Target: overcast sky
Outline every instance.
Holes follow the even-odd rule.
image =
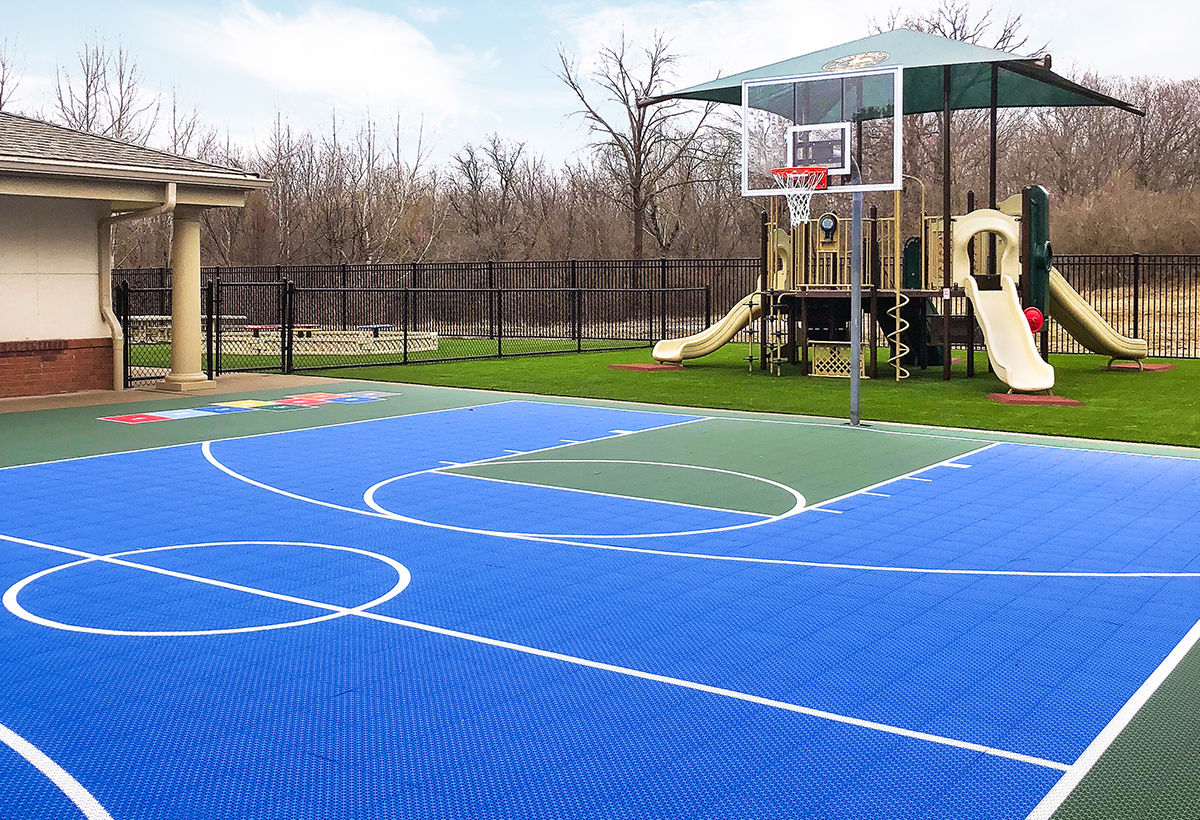
[[[70,67],[83,43],[98,36],[112,46],[119,41],[136,57],[150,89],[166,94],[175,86],[186,105],[199,107],[205,119],[237,142],[250,143],[265,136],[277,110],[301,127],[326,123],[333,110],[355,123],[368,108],[381,119],[399,116],[411,130],[423,120],[440,158],[494,131],[519,141],[556,163],[582,148],[588,138],[567,92],[553,74],[560,44],[587,64],[601,44],[612,43],[623,29],[633,41],[644,41],[656,29],[666,34],[679,54],[678,83],[680,87],[865,36],[870,18],[885,18],[891,8],[923,11],[937,2],[878,0],[808,3],[797,0],[667,0],[520,2],[449,3],[358,0],[313,3],[284,0],[229,0],[222,2],[115,0],[0,0],[0,38],[12,41],[25,72],[14,107],[35,115],[50,105],[56,65]],[[1200,77],[1200,11],[1196,3],[1161,0],[997,0],[994,15],[1021,14],[1032,45],[1049,44],[1056,70],[1088,69],[1107,74],[1163,76],[1176,79]]]

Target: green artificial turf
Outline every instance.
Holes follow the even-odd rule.
[[[965,363],[954,364],[952,381],[943,382],[941,368],[913,369],[910,378],[897,383],[881,361],[879,378],[862,382],[862,419],[1200,447],[1200,360],[1169,360],[1176,370],[1149,372],[1106,370],[1106,357],[1090,355],[1053,355],[1050,360],[1056,370],[1055,394],[1084,402],[1082,407],[1003,405],[986,399],[989,393],[1006,393],[1006,386],[987,370],[986,354],[976,354],[976,378],[967,379]],[[730,345],[677,371],[626,371],[606,368],[611,364],[652,362],[649,349],[388,367],[367,367],[326,371],[331,376],[702,407],[837,417],[848,416],[848,383],[846,379],[803,377],[796,368],[784,366],[781,377],[748,368],[746,345]]]

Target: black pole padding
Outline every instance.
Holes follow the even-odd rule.
[[[211,279],[206,282],[205,289],[206,333],[206,363],[205,372],[209,380],[214,380],[214,330],[215,326],[214,313],[214,284]]]

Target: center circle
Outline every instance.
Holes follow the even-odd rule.
[[[49,568],[30,575],[9,587],[3,595],[3,604],[12,614],[34,624],[67,631],[101,635],[136,637],[173,637],[236,634],[282,629],[309,625],[366,611],[399,595],[411,582],[411,574],[404,565],[387,556],[361,549],[310,542],[260,541],[219,541],[148,548],[90,557]],[[64,571],[93,563],[106,563],[206,584],[324,610],[325,614],[303,619],[220,629],[190,630],[120,630],[66,623],[41,616],[28,611],[18,600],[20,593],[31,583]],[[385,564],[396,573],[396,581],[388,591],[373,600],[351,607],[345,607],[313,601],[253,588],[161,569],[129,560],[130,556],[169,551],[222,546],[273,546],[313,548],[357,554]]]
[[[554,533],[491,529],[465,526],[427,520],[389,510],[374,499],[380,489],[400,480],[430,473],[438,473],[462,476],[469,479],[479,477],[442,470],[431,470],[424,473],[410,473],[389,478],[375,484],[364,493],[363,500],[375,512],[395,520],[459,532],[503,537],[514,536],[538,538],[631,539],[686,536],[725,532],[759,526],[790,517],[804,510],[807,502],[800,492],[780,482],[746,473],[718,468],[679,463],[616,459],[520,459],[509,461],[495,461],[473,466],[502,467],[508,465],[517,466],[533,464],[596,464],[664,467],[737,477],[770,486],[782,491],[791,498],[791,506],[783,513],[772,515],[734,510],[720,510],[728,513],[759,517],[755,520],[726,526],[647,533]],[[511,482],[527,486],[604,495],[590,490],[530,482]],[[682,503],[651,498],[634,498],[644,502],[677,505]],[[705,509],[702,505],[682,505]],[[621,498],[632,498],[627,496],[615,496]]]

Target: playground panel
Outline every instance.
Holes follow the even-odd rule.
[[[1101,733],[1196,623],[1197,462],[835,427],[527,402],[502,403],[0,471],[8,504],[0,515],[5,595],[3,705],[6,803],[29,817],[64,816],[74,804],[89,817],[588,817],[854,817],[873,812],[899,817],[1025,817],[1056,785],[1083,774]]]

